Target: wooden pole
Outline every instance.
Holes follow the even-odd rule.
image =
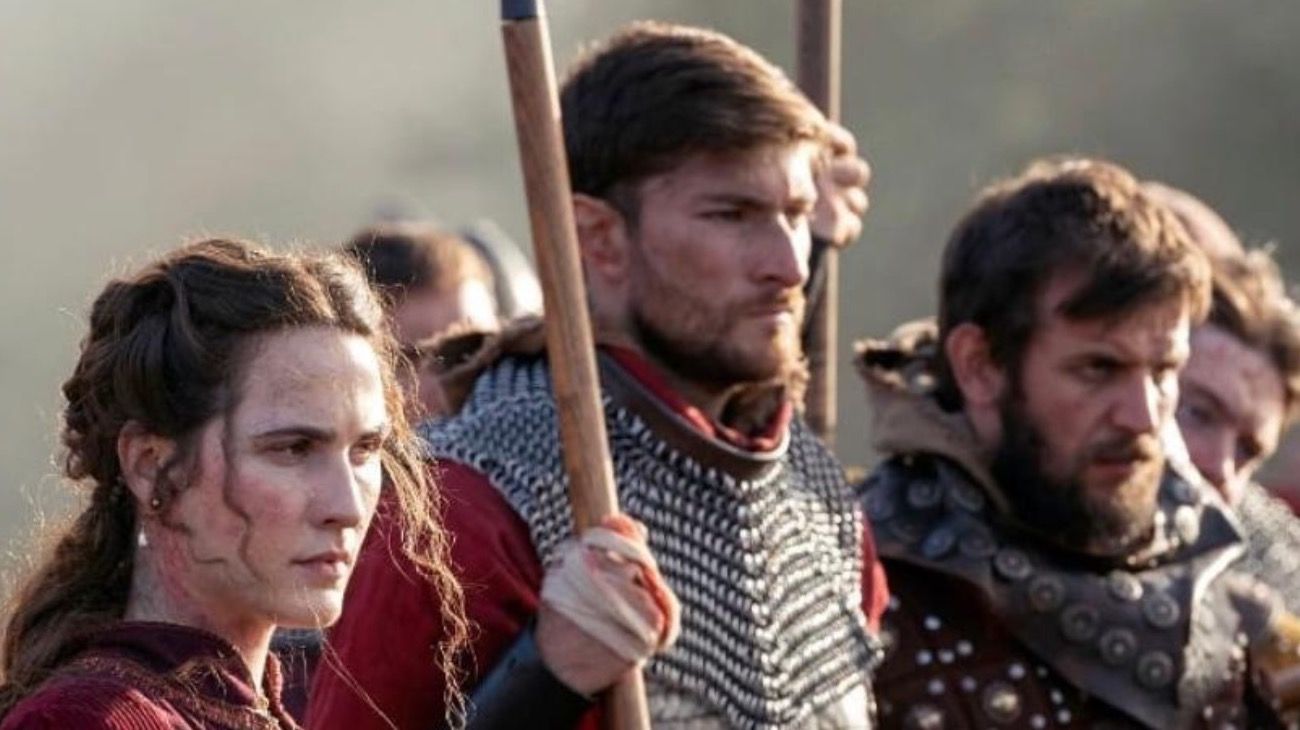
[[[502,0],[502,29],[511,96],[537,266],[543,292],[548,356],[576,527],[580,531],[617,511],[617,498],[600,395],[594,347],[572,209],[570,185],[547,25],[541,0]],[[628,730],[649,729],[648,712],[641,673],[635,669],[606,693],[605,704],[606,727]]]
[[[829,444],[833,446],[836,424],[838,302],[839,297],[838,252],[829,246],[820,257],[822,283],[818,297],[809,303],[807,349],[810,371],[810,380],[805,400],[806,419],[814,431]],[[799,0],[797,14],[797,83],[804,93],[832,121],[839,121],[840,112],[841,0]]]

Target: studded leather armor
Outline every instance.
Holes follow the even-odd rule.
[[[1247,645],[1268,626],[1271,606],[1255,584],[1240,581],[1226,569],[1244,550],[1233,522],[1218,505],[1170,470],[1161,486],[1153,542],[1129,559],[1108,563],[1056,551],[998,518],[981,488],[958,465],[940,456],[920,454],[891,457],[863,484],[863,495],[894,596],[881,628],[888,652],[875,682],[882,726],[907,728],[1024,727],[1140,727],[1163,728],[1247,726]]]

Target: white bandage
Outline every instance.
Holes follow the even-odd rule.
[[[641,664],[653,654],[671,645],[679,632],[678,610],[670,591],[659,591],[669,602],[664,619],[666,625],[662,631],[634,607],[645,599],[634,594],[652,592],[655,588],[615,579],[590,565],[585,554],[588,550],[603,552],[643,568],[652,580],[663,586],[656,562],[643,541],[630,539],[608,528],[592,527],[584,532],[578,544],[566,546],[559,562],[548,571],[543,582],[541,599],[618,655],[631,662]]]

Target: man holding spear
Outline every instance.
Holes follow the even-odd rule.
[[[489,343],[463,370],[476,375],[458,414],[425,430],[428,453],[439,461],[455,560],[466,589],[467,613],[480,628],[462,685],[471,695],[474,717],[510,718],[519,727],[574,727],[593,719],[588,700],[643,664],[653,724],[704,727],[869,726],[870,668],[878,653],[873,628],[887,596],[872,544],[837,462],[793,412],[805,377],[799,341],[811,232],[853,232],[866,206],[867,169],[847,132],[831,126],[777,69],[751,50],[718,33],[643,22],[619,32],[575,64],[560,93],[573,205],[596,340],[605,416],[620,504],[640,525],[615,519],[606,529],[622,537],[572,540],[574,528],[541,329],[523,322]],[[342,621],[331,640],[339,656],[318,675],[308,722],[337,727],[435,727],[443,721],[442,690],[447,682],[432,659],[440,636],[436,598],[380,536],[358,565]],[[681,606],[680,634],[672,645],[674,604],[660,585],[660,573]]]

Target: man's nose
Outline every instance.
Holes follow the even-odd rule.
[[[1157,430],[1162,420],[1164,395],[1153,379],[1147,377],[1135,378],[1117,394],[1117,402],[1113,405],[1112,418],[1116,426],[1131,433],[1138,434],[1152,433]]]
[[[772,226],[765,237],[767,241],[759,254],[758,269],[761,280],[778,283],[784,288],[793,288],[802,286],[809,274],[810,235],[806,225],[793,226],[784,222]]]

